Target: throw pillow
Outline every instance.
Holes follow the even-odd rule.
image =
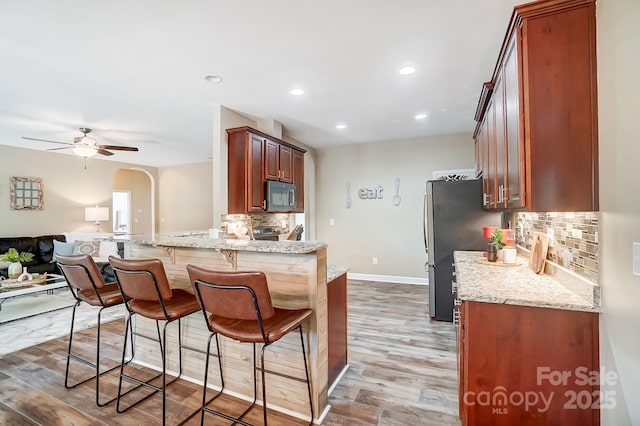
[[[119,258],[120,256],[118,252],[117,241],[100,241],[99,248],[99,257],[108,259],[109,256],[113,256]]]
[[[97,256],[99,252],[100,241],[75,241],[75,245],[74,247],[73,254],[83,254],[91,256]]]
[[[53,239],[53,246],[54,246],[52,259],[50,263],[56,262],[56,253],[65,256],[71,255],[74,253],[75,245],[73,242],[64,242]]]

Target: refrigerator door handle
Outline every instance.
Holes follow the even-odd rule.
[[[425,271],[428,272],[429,263],[429,259],[428,234],[427,213],[426,208],[427,210],[427,195],[426,190],[424,194],[423,207],[423,234],[425,249],[427,256],[427,260],[425,264]]]

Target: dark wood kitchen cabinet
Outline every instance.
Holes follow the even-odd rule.
[[[515,7],[492,78],[483,88],[475,118],[478,123],[474,136],[475,140],[486,138],[489,159],[482,169],[483,177],[489,183],[485,190],[486,208],[526,208],[530,211],[598,211],[598,166],[596,64],[595,37],[595,0],[542,0]],[[487,95],[486,85],[491,84],[492,91]],[[478,155],[484,155],[477,149]]]
[[[304,197],[305,193],[304,182],[304,153],[297,150],[293,150],[293,184],[296,185],[296,208],[295,212],[300,213],[304,212]]]
[[[303,198],[297,199],[304,196],[304,158],[305,150],[249,127],[227,129],[228,141],[228,214],[239,214],[261,212],[265,212],[265,181],[270,180],[277,180],[288,183],[293,183],[297,186],[296,212],[303,212],[304,208]],[[301,180],[295,181],[295,171],[294,164],[296,156],[302,158]]]
[[[287,183],[293,183],[293,175],[292,171],[293,167],[293,150],[292,148],[269,139],[265,139],[265,158],[264,162],[265,172],[265,179],[279,181]]]
[[[263,169],[264,141],[261,136],[248,131],[236,132],[229,128],[228,133],[228,213],[233,214],[260,212],[264,212],[264,182]]]
[[[573,425],[600,425],[600,406],[605,407],[613,403],[608,395],[600,392],[598,313],[493,303],[462,301],[458,334],[459,368],[459,413],[464,425],[507,425],[522,424]],[[528,404],[521,398],[528,398]]]
[[[344,273],[327,283],[327,301],[328,341],[328,363],[329,387],[334,383],[347,364],[347,300],[347,274]]]

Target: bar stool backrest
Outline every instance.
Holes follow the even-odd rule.
[[[70,286],[77,290],[96,290],[104,287],[105,283],[99,270],[92,257],[86,254],[82,255],[63,256],[57,254],[56,257],[58,266],[62,272]]]
[[[172,293],[163,265],[162,261],[158,259],[123,259],[109,256],[109,261],[113,269],[122,292],[128,298],[145,301],[159,302],[160,300],[165,301],[171,299]]]
[[[189,276],[203,311],[226,318],[242,320],[258,320],[271,318],[275,315],[265,273],[257,271],[214,271],[187,264]],[[261,318],[259,318],[253,296],[254,294]]]

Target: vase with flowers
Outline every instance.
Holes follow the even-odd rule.
[[[23,271],[22,262],[29,262],[33,259],[34,255],[33,253],[25,252],[19,252],[14,248],[9,248],[7,252],[1,255],[0,256],[0,261],[6,262],[10,262],[8,268],[7,274],[10,279],[14,279],[19,277]]]
[[[502,230],[498,228],[494,232],[491,236],[488,243],[487,250],[487,261],[492,262],[496,262],[498,259],[498,252],[506,245],[503,241],[503,237]]]

